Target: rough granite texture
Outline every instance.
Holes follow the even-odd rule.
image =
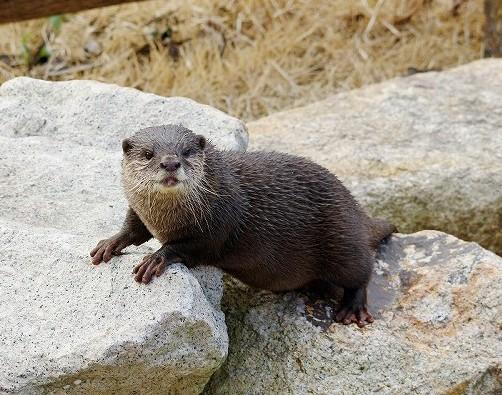
[[[131,271],[145,253],[159,247],[155,240],[145,246],[128,248],[130,253],[113,259],[111,263],[92,267],[88,254],[99,239],[108,237],[118,230],[125,214],[126,204],[120,183],[121,140],[141,127],[167,123],[181,123],[209,137],[221,148],[244,150],[247,142],[247,133],[241,122],[216,110],[183,98],[164,98],[130,89],[88,81],[52,83],[19,77],[0,86],[0,270],[3,280],[0,286],[0,393],[38,394],[43,393],[79,394],[120,393],[199,393],[213,372],[226,358],[228,341],[224,317],[220,309],[222,286],[221,273],[214,269],[189,270],[179,265],[169,268],[164,275],[146,287],[135,283]]]
[[[396,234],[380,249],[369,295],[371,310],[376,314],[376,321],[362,330],[354,326],[329,325],[333,313],[332,304],[314,299],[307,294],[291,293],[280,295],[250,290],[233,280],[227,281],[223,302],[229,328],[230,346],[228,359],[206,387],[205,394],[451,394],[482,395],[502,393],[502,276],[502,258],[473,243],[467,243],[441,232],[423,231],[409,235]]]
[[[502,256],[502,58],[477,61],[448,71],[427,73],[396,79],[335,95],[323,101],[304,107],[272,115],[248,124],[251,139],[250,149],[278,150],[305,156],[325,166],[337,174],[371,214],[391,219],[403,233],[426,229],[438,229],[467,240],[473,240]]]

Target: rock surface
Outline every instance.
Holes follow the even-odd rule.
[[[333,312],[332,305],[307,294],[290,293],[281,295],[253,291],[232,280],[225,291],[224,302],[231,343],[228,360],[212,379],[205,392],[211,394],[363,394],[375,393],[396,394],[494,394],[502,392],[502,346],[500,329],[502,325],[502,258],[472,243],[467,243],[440,232],[424,231],[409,235],[395,235],[380,249],[369,295],[370,306],[377,320],[363,329],[336,324],[329,326]]]
[[[502,256],[502,59],[479,61],[444,72],[432,72],[394,80],[335,95],[323,101],[304,107],[272,115],[249,124],[251,150],[259,149],[285,151],[308,157],[334,171],[372,214],[391,219],[403,233],[426,229],[438,229],[467,240],[474,240]]]
[[[134,283],[131,270],[144,254],[159,246],[153,241],[142,247],[128,248],[129,254],[114,258],[111,263],[92,267],[88,254],[97,241],[116,232],[124,217],[126,206],[119,179],[122,138],[144,126],[167,123],[181,123],[209,137],[223,149],[246,149],[247,133],[241,122],[209,107],[182,98],[165,98],[115,86],[88,81],[52,83],[19,77],[0,86],[0,271],[3,280],[0,286],[0,393],[36,394],[41,393],[199,393],[213,372],[225,359],[228,343],[224,317],[220,309],[222,286],[221,272],[213,269],[188,270],[183,266],[174,266],[147,287]]]

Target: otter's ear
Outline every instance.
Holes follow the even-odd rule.
[[[122,147],[124,154],[127,154],[132,147],[132,144],[130,140],[126,138],[122,142]]]
[[[196,138],[197,138],[197,142],[201,150],[205,150],[204,149],[206,145],[206,141],[205,137],[201,135],[197,135]]]

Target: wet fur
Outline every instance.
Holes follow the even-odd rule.
[[[358,288],[367,285],[372,270],[373,250],[381,239],[387,235],[379,233],[384,223],[375,223],[364,213],[350,193],[334,175],[322,167],[306,159],[276,152],[247,152],[219,151],[209,143],[204,151],[203,164],[204,189],[198,188],[197,183],[188,190],[166,195],[158,192],[139,193],[130,187],[127,176],[123,181],[129,202],[151,231],[161,242],[170,244],[187,266],[210,265],[219,267],[251,286],[274,291],[297,289],[318,278],[341,286]],[[130,165],[125,158],[124,166]]]
[[[154,235],[188,266],[209,265],[219,267],[250,286],[273,291],[283,291],[301,288],[316,280],[320,280],[351,290],[362,289],[365,304],[365,290],[371,276],[375,249],[379,242],[396,229],[384,220],[373,220],[367,216],[343,184],[328,170],[307,159],[277,152],[246,152],[220,151],[208,142],[204,149],[193,158],[191,165],[185,164],[188,181],[172,193],[157,192],[149,181],[155,176],[126,153],[123,161],[124,185],[130,208],[122,233],[134,232],[139,242]],[[157,144],[157,150],[169,148],[174,153],[178,144],[194,144],[194,134],[182,127],[169,125],[146,129],[133,138],[134,144]]]

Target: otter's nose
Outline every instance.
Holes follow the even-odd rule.
[[[180,169],[181,164],[178,160],[168,159],[164,160],[163,159],[160,163],[160,167],[165,170],[170,171],[176,171],[179,167]]]

